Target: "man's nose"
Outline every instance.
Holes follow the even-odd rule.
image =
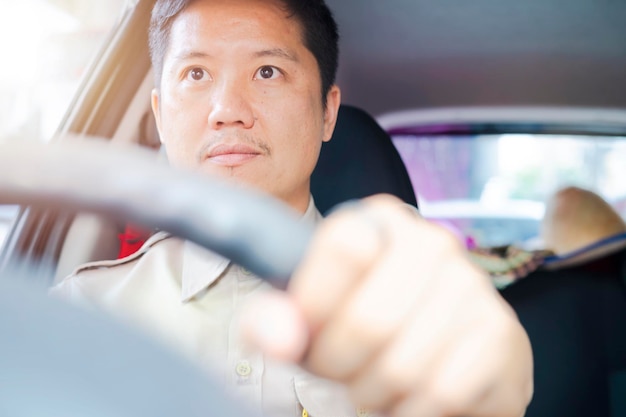
[[[219,129],[231,126],[239,126],[245,128],[251,128],[254,124],[254,115],[250,104],[248,95],[243,87],[238,82],[223,82],[213,90],[211,108],[208,118],[209,126],[214,129]]]

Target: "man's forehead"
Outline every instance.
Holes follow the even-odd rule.
[[[256,24],[260,27],[264,27],[263,23],[284,25],[302,34],[302,25],[298,18],[293,14],[281,0],[197,0],[192,2],[179,13],[171,24],[175,26],[194,26],[194,30],[204,29],[209,30],[218,22],[228,19],[236,23],[245,24]],[[206,25],[210,21],[214,25]]]
[[[301,47],[308,49],[305,44],[300,22],[289,14],[280,0],[195,0],[173,20],[169,46],[177,50],[173,55],[178,59],[202,55],[212,55],[205,42],[226,40],[230,41],[232,50],[237,47],[237,41],[245,41],[250,55],[261,57],[272,56],[298,62],[300,58],[297,50]]]

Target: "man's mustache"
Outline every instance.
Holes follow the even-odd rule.
[[[268,156],[272,155],[272,150],[270,146],[263,141],[249,135],[248,134],[237,134],[222,134],[216,137],[213,137],[204,144],[203,145],[198,152],[197,157],[199,163],[208,157],[213,149],[219,146],[241,146],[241,145],[253,148],[261,154]]]

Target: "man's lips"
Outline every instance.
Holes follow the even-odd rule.
[[[236,166],[241,165],[262,154],[260,150],[252,146],[239,144],[233,145],[226,145],[222,144],[211,148],[210,149],[206,158],[211,162],[219,165],[228,166]]]

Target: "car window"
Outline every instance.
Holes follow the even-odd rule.
[[[0,141],[47,141],[53,136],[80,84],[81,80],[93,58],[121,16],[127,0],[87,1],[63,0],[22,0],[6,2],[0,15],[0,49],[2,53],[2,64],[0,68]],[[11,223],[17,212],[16,207],[0,205],[0,247],[3,242]]]
[[[626,137],[565,136],[508,134],[502,135],[488,135],[435,136],[397,135],[393,138],[410,174],[422,214],[446,226],[469,244],[484,246],[495,246],[514,243],[531,247],[540,247],[541,243],[538,239],[539,226],[545,210],[545,203],[549,196],[561,187],[572,185],[593,190],[612,203],[622,216],[626,216],[626,183],[622,180],[626,175]]]

